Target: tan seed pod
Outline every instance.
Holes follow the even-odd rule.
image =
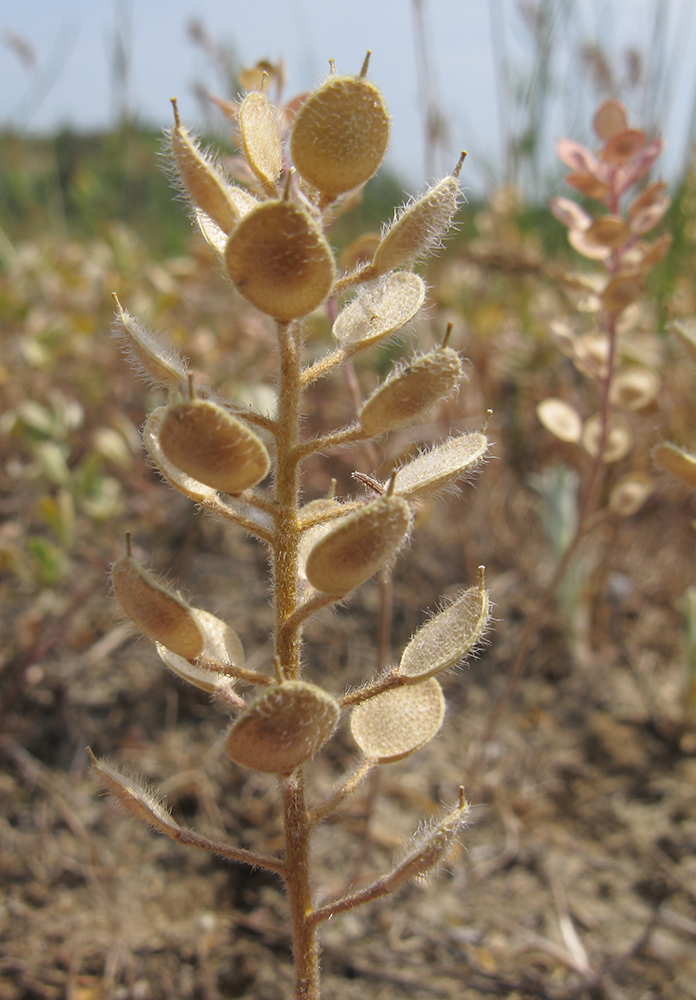
[[[355,512],[346,516],[314,545],[306,560],[306,575],[309,582],[315,589],[331,595],[342,596],[357,588],[393,559],[410,532],[412,517],[408,504],[400,497],[386,495],[366,504]]]
[[[363,77],[331,76],[320,88],[311,94],[301,107],[294,121],[290,139],[290,153],[294,166],[301,176],[324,195],[332,199],[366,182],[379,168],[389,143],[390,125],[389,115],[383,98],[376,86]]]
[[[612,253],[610,248],[593,240],[588,239],[586,230],[569,229],[568,233],[568,241],[573,248],[578,252],[589,259],[600,260],[605,260],[609,258]]]
[[[92,751],[88,747],[87,752],[90,757],[93,771],[105,789],[112,794],[129,813],[155,830],[170,835],[177,832],[181,829],[161,801],[146,787],[142,781],[122,772],[105,760],[96,758]]]
[[[568,185],[587,197],[597,200],[603,200],[610,192],[608,185],[596,177],[592,174],[583,172],[578,172],[566,175],[565,180]]]
[[[197,663],[192,663],[158,643],[157,647],[159,655],[169,670],[185,681],[209,693],[214,693],[223,682],[229,684],[229,678],[205,665],[210,663],[222,666],[244,666],[244,651],[240,640],[236,632],[215,616],[201,609],[190,609],[202,633],[204,644]]]
[[[384,234],[374,254],[369,271],[376,276],[385,274],[395,269],[412,265],[417,259],[433,251],[441,242],[443,236],[451,226],[461,198],[458,176],[459,166],[454,174],[443,179],[422,196],[406,207]]]
[[[299,681],[287,681],[267,689],[252,702],[233,724],[226,737],[225,752],[237,764],[267,773],[287,774],[311,759],[332,736],[339,721],[340,707],[336,699],[317,686]]]
[[[204,647],[204,637],[193,611],[186,602],[161,584],[130,555],[125,555],[118,558],[113,565],[111,575],[114,593],[126,614],[140,630],[186,660],[194,660],[201,655]]]
[[[200,231],[205,240],[211,248],[219,257],[223,258],[229,234],[218,226],[213,220],[200,209],[195,209],[195,215],[196,221]],[[229,185],[229,195],[238,212],[240,219],[259,204],[259,200],[242,188],[234,185]]]
[[[164,406],[157,408],[149,415],[143,430],[143,440],[147,451],[155,466],[167,482],[185,496],[198,503],[214,499],[216,494],[215,489],[200,482],[182,470],[176,467],[165,455],[160,442],[160,431],[169,409]]]
[[[401,675],[409,677],[414,683],[434,676],[460,662],[476,645],[482,637],[490,616],[488,593],[483,586],[483,571],[478,585],[467,589],[451,604],[440,611],[421,626],[404,649],[397,671]]]
[[[397,272],[358,292],[357,296],[342,309],[334,323],[332,332],[335,339],[344,348],[358,350],[368,347],[397,332],[419,312],[425,297],[425,285],[419,276],[410,272]]]
[[[669,332],[675,335],[693,360],[696,361],[696,319],[692,319],[688,320],[674,320],[667,324],[667,328]]]
[[[463,377],[461,361],[456,352],[450,348],[444,347],[428,353],[408,365],[405,369],[394,374],[363,404],[359,416],[360,423],[366,434],[373,436],[406,427],[420,420],[435,404],[451,395],[459,385]]]
[[[619,516],[628,517],[636,513],[643,505],[653,488],[653,482],[645,473],[637,472],[632,472],[622,476],[614,485],[609,496],[609,508]]]
[[[601,140],[607,140],[627,129],[628,125],[628,117],[626,109],[622,102],[614,99],[608,99],[601,105],[594,116],[593,125],[595,132]]]
[[[628,217],[632,220],[645,209],[648,208],[661,199],[666,189],[666,183],[663,181],[656,181],[647,185],[628,207]]]
[[[692,488],[696,488],[696,456],[669,442],[663,442],[652,448],[652,459],[659,467],[675,476]]]
[[[135,370],[149,383],[158,387],[174,388],[187,379],[188,371],[186,362],[173,348],[163,342],[161,337],[148,330],[123,308],[115,293],[113,297],[117,308],[118,323],[114,331],[119,344]]]
[[[582,421],[578,413],[572,406],[557,398],[547,398],[538,404],[536,411],[540,422],[553,434],[562,441],[576,443],[580,441],[582,434]]]
[[[484,457],[488,449],[488,440],[482,432],[471,432],[451,439],[421,454],[397,470],[394,486],[394,492],[402,497],[424,499],[433,498],[475,469]]]
[[[444,717],[445,699],[438,681],[432,678],[419,683],[392,689],[356,705],[351,714],[350,728],[357,745],[367,758],[378,763],[392,762],[405,758],[422,747],[434,737],[440,728]]]
[[[613,405],[624,410],[635,411],[643,409],[653,402],[659,391],[661,384],[660,376],[650,369],[640,366],[629,366],[621,370],[615,375],[610,388],[610,399]]]
[[[590,215],[581,208],[576,202],[564,197],[558,197],[551,200],[549,204],[552,213],[556,219],[568,228],[583,231],[587,230],[593,222]]]
[[[282,172],[282,146],[274,110],[264,93],[259,90],[247,94],[240,107],[238,119],[244,153],[250,168],[263,185],[272,189]]]
[[[631,228],[621,217],[612,215],[604,215],[593,222],[584,232],[585,239],[593,243],[614,249],[623,246],[631,236]]]
[[[424,877],[446,859],[456,840],[457,835],[466,822],[470,808],[461,789],[459,804],[438,821],[429,825],[424,831],[417,836],[401,862],[386,876],[387,892],[391,893],[411,879]]]
[[[608,163],[619,164],[627,163],[632,157],[642,149],[645,144],[645,135],[641,130],[633,129],[627,129],[613,135],[606,143],[602,152],[603,159]]]
[[[629,425],[622,417],[616,417],[609,428],[602,459],[606,463],[613,463],[619,461],[629,453],[633,442],[633,436]],[[595,414],[586,421],[583,429],[582,444],[586,451],[594,457],[599,453],[601,433],[601,414]]]
[[[619,272],[611,277],[601,297],[604,308],[610,313],[619,313],[637,299],[642,294],[642,281],[639,273],[623,273]]]
[[[269,473],[270,461],[266,447],[257,435],[239,420],[217,404],[209,400],[193,400],[168,407],[159,429],[159,444],[168,461],[194,479],[214,489],[234,495],[239,494],[260,482]]]
[[[335,265],[331,250],[320,228],[307,212],[289,200],[270,200],[260,204],[242,219],[230,236],[225,251],[225,262],[229,275],[240,293],[257,308],[281,322],[286,322],[310,313],[329,296],[335,277]]]
[[[665,233],[644,249],[641,265],[642,270],[647,270],[653,267],[664,259],[672,244],[673,238],[671,234]]]
[[[662,220],[669,208],[671,203],[669,198],[665,197],[654,202],[635,214],[632,220],[630,228],[633,236],[641,236],[648,232]]]
[[[216,163],[202,151],[180,122],[176,101],[172,101],[175,119],[175,126],[170,133],[172,155],[184,190],[194,207],[199,209],[212,219],[216,225],[226,233],[231,231],[240,218],[239,213],[229,193],[229,185]]]

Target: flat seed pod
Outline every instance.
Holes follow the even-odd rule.
[[[660,467],[693,488],[696,488],[696,456],[669,442],[663,442],[654,447],[651,454],[654,462]]]
[[[615,134],[607,140],[603,152],[603,158],[607,163],[622,164],[627,162],[645,146],[645,135],[642,131],[635,129],[627,129]]]
[[[630,273],[617,273],[611,277],[601,297],[603,306],[608,312],[619,313],[638,298],[642,292],[642,283],[640,274]]]
[[[410,272],[397,272],[366,289],[362,289],[352,301],[342,309],[334,323],[332,332],[336,341],[345,348],[362,349],[372,345],[395,333],[413,318],[422,306],[425,295],[425,285],[419,276]]]
[[[631,228],[621,217],[612,215],[604,215],[592,223],[584,232],[585,240],[610,248],[617,248],[623,246],[631,236]]]
[[[195,209],[195,215],[196,221],[200,231],[205,240],[211,248],[219,257],[223,257],[225,250],[229,232],[222,229],[215,223],[213,219],[200,209]],[[234,185],[229,185],[229,196],[238,213],[240,219],[260,203],[258,199],[242,188]]]
[[[481,639],[489,618],[489,599],[482,580],[479,585],[467,589],[452,604],[440,611],[418,629],[404,650],[397,672],[410,678],[417,682],[434,676],[460,662]]]
[[[295,119],[290,138],[290,151],[293,164],[300,175],[323,194],[332,199],[366,182],[379,168],[389,143],[390,123],[387,109],[380,91],[364,77],[332,76],[304,102]]]
[[[215,498],[216,490],[202,483],[175,466],[165,455],[160,443],[160,430],[168,412],[168,408],[163,406],[152,411],[147,420],[143,432],[143,440],[148,453],[159,472],[172,486],[184,495],[198,503]]]
[[[440,685],[434,678],[419,683],[389,690],[357,705],[352,711],[350,726],[352,735],[360,749],[366,757],[379,763],[393,762],[405,758],[429,742],[439,730],[444,717],[445,701]]]
[[[418,258],[434,250],[450,227],[461,197],[458,177],[451,175],[442,180],[405,209],[383,236],[374,254],[371,264],[371,271],[376,275],[386,274],[394,269],[412,265]]]
[[[431,824],[415,838],[403,859],[385,879],[388,892],[393,892],[400,886],[411,879],[425,876],[445,860],[455,841],[459,831],[465,825],[470,808],[461,789],[459,804],[436,822]]]
[[[134,368],[148,383],[159,387],[174,388],[187,378],[188,370],[184,359],[171,347],[164,342],[161,337],[148,330],[123,308],[118,298],[113,295],[117,308],[118,324],[114,332],[119,344]]]
[[[567,198],[562,197],[558,197],[551,200],[549,204],[552,213],[556,219],[568,228],[583,231],[587,230],[592,223],[592,219],[589,214],[582,209],[577,203]]]
[[[91,759],[92,769],[105,789],[112,794],[126,810],[155,830],[171,836],[181,829],[162,802],[150,791],[140,779],[120,771],[104,759],[97,759],[88,747],[87,752]]]
[[[686,350],[693,361],[696,361],[696,319],[685,320],[675,320],[666,325],[669,332],[675,335]]]
[[[488,450],[488,440],[482,432],[471,432],[451,439],[422,454],[399,469],[395,477],[394,492],[398,495],[409,498],[428,498],[437,496],[445,489],[474,469],[483,458]]]
[[[628,410],[641,410],[653,402],[659,391],[661,383],[659,375],[650,369],[640,366],[629,366],[619,371],[612,381],[610,389],[610,400],[617,408]]]
[[[547,398],[538,404],[536,410],[539,420],[550,432],[562,441],[578,443],[582,435],[582,421],[576,410],[568,404],[558,398]]]
[[[224,232],[229,233],[239,220],[239,213],[229,194],[228,183],[213,160],[203,152],[180,122],[176,102],[173,101],[175,125],[170,134],[172,154],[183,187],[194,207],[200,209],[216,223]]]
[[[280,137],[273,108],[263,92],[255,91],[247,95],[240,106],[238,118],[244,153],[248,164],[255,175],[264,185],[273,186],[280,176],[282,168],[282,150]]]
[[[633,472],[627,474],[619,479],[612,488],[609,499],[609,506],[612,511],[622,517],[632,516],[641,508],[653,489],[653,482],[645,473]]]
[[[287,774],[312,758],[331,737],[339,721],[340,707],[336,699],[317,686],[298,681],[287,681],[266,690],[253,701],[245,712],[240,715],[229,730],[225,743],[225,751],[230,759],[239,764],[266,773]]]
[[[608,259],[611,254],[611,250],[609,247],[587,238],[587,230],[582,230],[570,229],[568,232],[568,241],[572,247],[584,256],[590,259],[603,260]]]
[[[628,207],[628,217],[632,220],[645,209],[650,207],[661,199],[666,189],[666,183],[663,181],[655,181],[647,185]]]
[[[588,197],[598,200],[604,199],[610,192],[608,185],[592,174],[581,172],[566,175],[565,180],[568,185]]]
[[[244,662],[244,652],[240,639],[232,629],[214,615],[200,609],[191,609],[195,619],[203,635],[203,648],[198,659],[204,663],[198,662],[193,664],[181,656],[169,650],[161,644],[157,644],[158,652],[165,665],[180,678],[209,693],[215,692],[223,680],[230,682],[216,671],[205,667],[204,662],[211,661],[222,666],[242,666]]]
[[[628,117],[626,109],[622,102],[614,99],[608,99],[600,106],[593,119],[593,127],[599,138],[605,141],[626,130],[628,126]]]
[[[113,565],[111,575],[114,592],[123,609],[134,624],[143,632],[170,650],[186,659],[195,659],[203,653],[204,637],[193,611],[186,602],[161,585],[158,581],[128,554],[118,558]]]
[[[165,457],[175,466],[196,480],[216,490],[235,495],[257,484],[267,475],[270,465],[269,453],[260,438],[243,423],[220,406],[210,401],[196,399],[168,407],[159,429],[159,442]]]
[[[307,212],[289,200],[270,200],[260,204],[243,218],[231,234],[225,250],[225,263],[230,277],[241,294],[258,309],[285,323],[310,313],[329,296],[335,277],[335,265],[331,250],[321,230]]]
[[[331,595],[342,596],[357,588],[392,560],[411,531],[412,516],[408,505],[402,498],[387,495],[370,502],[344,518],[315,544],[307,558],[305,570],[308,581],[317,590]]]
[[[611,463],[619,461],[627,455],[633,443],[633,436],[629,425],[622,417],[615,417],[609,429],[602,459],[605,463]],[[586,421],[583,431],[582,443],[587,452],[595,457],[599,451],[601,431],[601,414],[595,414]]]
[[[418,421],[438,402],[446,398],[457,388],[463,376],[460,358],[453,349],[446,347],[431,352],[419,358],[391,377],[367,400],[360,410],[359,419],[363,430],[371,436],[406,427]]]

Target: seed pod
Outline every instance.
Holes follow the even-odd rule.
[[[113,565],[111,575],[114,592],[123,609],[134,624],[143,632],[186,660],[192,660],[201,655],[204,647],[204,637],[193,611],[185,601],[160,584],[156,579],[128,554],[118,558]]]
[[[460,789],[460,800],[457,806],[438,821],[432,824],[417,837],[404,858],[386,877],[386,890],[389,894],[411,879],[425,876],[445,860],[455,841],[459,831],[465,825],[470,808],[464,797],[463,789]]]
[[[335,266],[331,250],[321,230],[307,212],[289,200],[268,200],[249,212],[239,223],[230,236],[225,251],[225,263],[230,277],[241,294],[257,308],[283,323],[310,313],[328,297],[335,278]]]
[[[409,266],[417,259],[434,250],[439,244],[444,234],[450,227],[461,197],[458,176],[459,166],[454,174],[445,178],[435,185],[424,195],[405,208],[392,225],[384,234],[375,252],[371,265],[371,272],[375,275],[385,274],[397,268]]]
[[[206,400],[193,400],[168,407],[159,429],[159,442],[165,457],[176,467],[199,482],[216,490],[235,495],[257,484],[267,475],[271,464],[267,450],[258,436],[239,420],[217,404]]]
[[[692,488],[696,488],[696,456],[669,442],[663,442],[654,447],[651,454],[654,462],[663,469],[675,476]]]
[[[342,309],[334,323],[332,332],[335,339],[341,346],[357,351],[372,345],[396,332],[412,319],[421,308],[425,295],[425,285],[419,276],[410,272],[396,272],[367,289],[361,289],[353,300]]]
[[[224,257],[225,250],[228,237],[228,233],[222,229],[205,213],[199,209],[195,209],[195,215],[196,221],[200,231],[205,240],[214,252],[220,257]],[[259,200],[242,188],[234,185],[229,185],[229,197],[237,210],[240,218],[244,216],[259,204]]]
[[[696,361],[696,319],[692,319],[685,321],[676,319],[667,324],[667,328],[669,332],[675,335],[686,350],[693,361]]]
[[[448,397],[458,386],[463,376],[460,358],[451,348],[445,347],[431,352],[417,359],[406,368],[390,377],[362,406],[359,417],[362,428],[368,435],[373,436],[408,426],[418,421],[436,403]]]
[[[336,699],[317,686],[299,681],[287,681],[267,689],[252,702],[246,711],[237,718],[230,729],[225,742],[225,751],[230,759],[243,766],[267,773],[287,774],[313,757],[333,734],[339,720],[340,706]]]
[[[437,680],[429,679],[420,683],[392,689],[359,704],[352,710],[350,726],[353,737],[365,756],[378,763],[394,762],[408,756],[429,742],[439,730],[444,717],[445,705],[444,696]]]
[[[366,504],[357,511],[347,516],[317,542],[309,553],[306,564],[307,579],[315,589],[331,595],[343,596],[359,586],[392,560],[410,532],[412,517],[408,504],[402,498],[386,495]]]
[[[614,249],[623,246],[631,236],[631,228],[621,217],[612,215],[604,215],[593,222],[584,232],[585,239],[596,244]]]
[[[553,434],[560,440],[568,442],[579,442],[582,435],[582,421],[576,410],[568,404],[558,398],[547,398],[538,404],[536,411],[540,422]]]
[[[471,432],[451,439],[422,454],[399,469],[395,477],[394,492],[398,495],[409,498],[432,498],[437,496],[445,489],[474,469],[484,457],[488,448],[488,440],[482,432]]]
[[[647,185],[643,190],[631,203],[628,208],[628,216],[631,221],[645,209],[649,208],[661,199],[666,189],[666,183],[663,181],[656,181]]]
[[[601,297],[603,306],[608,312],[619,313],[638,298],[642,292],[641,276],[637,273],[624,273],[618,272],[611,277]]]
[[[172,817],[166,807],[145,785],[141,780],[120,771],[104,759],[97,759],[89,747],[87,751],[90,758],[93,771],[105,789],[112,794],[126,810],[155,830],[174,837],[181,828]]]
[[[263,185],[272,190],[281,173],[282,167],[282,148],[274,111],[264,92],[254,91],[246,96],[241,105],[238,118],[244,153],[250,168]]]
[[[230,232],[240,218],[239,213],[229,194],[229,186],[216,163],[200,149],[180,122],[176,101],[172,101],[175,119],[175,126],[170,133],[171,147],[174,160],[184,190],[195,207],[201,210],[214,221],[216,225],[226,233]]]
[[[628,129],[615,134],[606,141],[602,154],[604,162],[615,164],[625,164],[645,146],[645,135],[641,130],[633,129]]]
[[[633,443],[633,436],[629,424],[621,417],[615,417],[608,431],[602,461],[606,463],[613,463],[619,461],[627,455]],[[583,429],[582,444],[586,451],[594,457],[599,453],[602,420],[600,414],[595,414],[586,421]]]
[[[389,143],[390,123],[387,109],[380,91],[364,77],[331,76],[321,87],[309,96],[300,109],[294,121],[290,139],[290,151],[293,164],[300,175],[327,198],[332,199],[366,182],[379,168]]]
[[[610,399],[613,405],[621,409],[635,411],[643,409],[653,402],[659,391],[661,383],[659,375],[650,369],[640,366],[628,366],[618,372],[612,382],[610,389]]]
[[[117,295],[113,294],[118,313],[118,324],[114,331],[119,344],[134,368],[149,384],[159,387],[174,388],[187,378],[188,369],[184,360],[173,348],[163,342],[161,338],[144,327],[127,311],[123,309]]]
[[[599,138],[606,141],[615,135],[626,130],[628,126],[628,115],[625,107],[619,100],[609,99],[600,106],[594,117],[593,124],[594,129]]]
[[[158,653],[168,669],[180,678],[209,693],[215,693],[222,681],[229,683],[229,679],[219,672],[207,666],[208,662],[222,666],[244,666],[244,651],[240,640],[236,632],[215,616],[201,609],[190,609],[203,635],[203,648],[198,658],[199,662],[193,664],[181,656],[169,650],[160,643],[157,644]]]
[[[407,676],[417,682],[431,677],[453,666],[464,658],[481,639],[489,618],[489,601],[488,594],[483,585],[483,571],[478,585],[467,589],[450,605],[442,610],[421,626],[404,649],[398,669],[399,674]]]
[[[143,440],[147,451],[157,469],[168,483],[181,493],[195,502],[199,503],[215,499],[215,490],[195,479],[182,470],[176,467],[165,455],[160,442],[160,430],[168,412],[168,407],[163,406],[157,408],[149,414],[143,430]]]
[[[653,488],[653,482],[645,473],[633,472],[625,475],[616,482],[611,491],[609,499],[609,508],[615,513],[623,517],[631,516],[640,510]]]

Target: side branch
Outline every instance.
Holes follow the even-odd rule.
[[[231,861],[238,861],[254,867],[260,867],[285,877],[287,873],[284,862],[273,857],[257,854],[252,851],[227,845],[207,838],[188,828],[178,828],[168,833],[173,839],[182,844],[199,848]]]
[[[374,681],[346,693],[339,701],[342,708],[353,706],[385,692],[407,684],[414,681],[404,674],[397,674],[395,667],[390,672]]]
[[[202,508],[212,513],[220,516],[237,524],[250,534],[269,545],[274,543],[274,531],[239,513],[215,496],[203,498],[198,501]]]
[[[321,453],[357,442],[367,440],[368,436],[359,424],[353,424],[338,431],[319,437],[310,439],[302,443],[298,448],[296,452],[297,457],[301,460],[309,455]]]
[[[300,379],[303,388],[328,374],[343,363],[346,359],[347,355],[344,348],[337,348],[314,363],[306,368],[301,372]]]
[[[363,758],[359,765],[340,787],[326,799],[318,804],[308,812],[308,824],[315,825],[336,811],[343,801],[354,792],[375,767],[376,762],[368,758]]]

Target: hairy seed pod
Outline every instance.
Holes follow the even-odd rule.
[[[288,322],[309,313],[323,302],[329,294],[335,278],[335,265],[331,250],[321,230],[307,212],[289,200],[268,200],[251,211],[242,219],[230,236],[225,251],[225,262],[229,275],[240,293],[257,308],[281,322]]]
[[[392,560],[410,532],[412,517],[408,504],[401,498],[387,495],[370,502],[343,519],[314,545],[307,558],[306,575],[309,582],[315,589],[336,596],[343,596],[359,586]]]
[[[181,829],[165,806],[145,785],[142,781],[122,772],[104,759],[97,759],[89,747],[87,749],[93,771],[105,789],[112,794],[129,813],[155,830],[171,836]]]
[[[229,233],[241,217],[229,194],[229,185],[214,161],[202,151],[180,122],[176,102],[173,101],[175,125],[170,134],[172,154],[183,187],[194,207],[198,208],[213,220],[224,232]]]
[[[185,681],[209,693],[213,693],[218,689],[221,682],[229,683],[229,679],[214,669],[215,665],[223,667],[232,665],[240,667],[244,664],[244,652],[241,641],[236,633],[225,623],[212,614],[201,609],[190,609],[203,635],[203,648],[196,664],[191,664],[188,660],[166,648],[161,643],[157,644],[158,653],[169,670]]]
[[[246,96],[241,105],[238,118],[244,153],[248,164],[254,174],[263,185],[273,188],[280,175],[282,168],[282,147],[274,110],[264,93],[260,91],[253,91]]]
[[[159,429],[159,442],[165,456],[175,466],[196,480],[216,490],[235,495],[257,484],[267,475],[270,465],[269,453],[260,438],[243,423],[220,406],[210,401],[194,399],[177,405],[169,406]]]
[[[350,726],[353,737],[365,756],[378,763],[386,763],[396,761],[408,756],[429,742],[439,730],[444,717],[445,701],[440,684],[434,679],[428,679],[420,683],[392,689],[358,704],[352,711]]]
[[[691,487],[696,489],[696,456],[669,442],[662,442],[654,447],[651,453],[653,461],[661,468],[675,476]]]
[[[375,276],[385,274],[395,269],[412,265],[417,259],[435,249],[450,226],[457,210],[461,194],[457,175],[450,175],[436,184],[424,195],[405,208],[383,236],[374,254],[370,267]]]
[[[416,682],[436,675],[461,661],[481,639],[490,615],[488,594],[483,585],[483,572],[479,585],[469,588],[450,605],[439,612],[421,626],[404,649],[398,669],[398,673],[412,678]]]
[[[395,333],[413,318],[422,306],[425,295],[425,285],[419,276],[410,272],[398,272],[390,275],[366,289],[361,289],[355,298],[342,309],[334,323],[332,332],[335,339],[342,347],[355,351],[368,347]]]
[[[253,701],[232,725],[225,740],[225,752],[235,763],[266,773],[287,774],[313,757],[333,734],[339,719],[340,707],[336,699],[317,686],[299,681],[287,681],[267,689]]]
[[[405,857],[386,877],[387,892],[391,893],[411,879],[425,876],[445,860],[453,845],[459,832],[466,822],[470,808],[461,789],[459,804],[438,821],[429,825],[427,829],[415,837],[414,843],[410,845]]]
[[[187,378],[188,371],[186,363],[173,348],[164,343],[160,337],[145,328],[123,307],[115,294],[113,294],[118,313],[118,323],[114,332],[120,346],[136,371],[150,384],[159,387],[174,388]]]
[[[160,442],[160,430],[168,413],[168,406],[157,407],[150,413],[143,429],[143,441],[147,451],[154,464],[162,476],[171,486],[190,499],[197,503],[214,500],[217,492],[212,488],[202,483],[175,466],[165,455]]]
[[[537,406],[536,410],[538,418],[543,425],[561,441],[578,443],[582,435],[582,419],[575,409],[563,401],[553,396],[540,402]]]
[[[202,654],[204,646],[204,637],[192,608],[182,599],[163,586],[130,555],[125,555],[118,558],[113,565],[111,575],[114,592],[125,613],[140,630],[186,660],[195,659]]]
[[[437,497],[442,491],[475,469],[484,457],[488,449],[488,440],[482,432],[472,432],[450,439],[415,458],[397,471],[394,487],[394,493],[411,499],[416,498],[425,499]]]
[[[461,361],[456,352],[446,346],[431,352],[419,358],[389,378],[362,406],[359,416],[361,427],[368,435],[373,436],[408,426],[418,421],[438,402],[445,399],[457,388],[463,377]]]
[[[389,143],[390,123],[388,112],[380,91],[364,77],[332,76],[304,102],[295,119],[290,138],[290,152],[293,163],[300,176],[331,200],[366,182],[379,168]]]

